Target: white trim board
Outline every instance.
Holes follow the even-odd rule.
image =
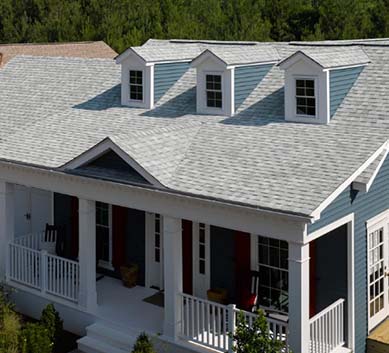
[[[348,313],[348,347],[354,352],[355,344],[355,266],[354,243],[354,234],[355,218],[354,213],[351,213],[311,233],[307,235],[308,240],[312,241],[322,236],[324,236],[333,230],[347,224],[347,259],[348,257],[347,266],[347,281],[348,293],[347,297]]]
[[[314,220],[320,219],[321,212],[339,196],[345,189],[347,187],[369,166],[381,153],[385,148],[388,148],[388,139],[384,144],[373,153],[354,173],[348,178],[332,193],[314,210],[311,214]]]
[[[358,177],[355,182],[354,180],[352,186],[352,188],[364,192],[368,192],[380,170],[382,166],[385,161],[389,151],[389,149],[386,149],[377,166],[367,183],[365,183],[357,181]],[[380,156],[376,157],[379,158],[379,157]],[[374,162],[375,161],[371,162],[374,163]]]
[[[73,170],[93,161],[111,150],[115,153],[121,158],[131,167],[144,178],[153,185],[160,187],[164,187],[160,182],[149,173],[138,163],[109,138],[105,138],[100,142],[61,167],[61,170]]]

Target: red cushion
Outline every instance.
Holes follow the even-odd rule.
[[[246,310],[251,311],[251,310],[257,303],[257,295],[255,294],[249,294],[245,299],[243,305],[244,310]]]

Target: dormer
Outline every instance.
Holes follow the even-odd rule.
[[[152,109],[162,96],[186,73],[190,66],[190,62],[198,53],[198,48],[193,46],[189,46],[173,49],[170,47],[146,46],[129,48],[116,58],[116,63],[121,65],[121,104],[125,106],[149,109]]]
[[[285,118],[287,121],[322,124],[328,124],[342,102],[356,81],[365,66],[369,63],[369,59],[363,50],[358,47],[328,47],[318,46],[313,48],[312,47],[297,51],[283,60],[279,64],[280,68],[285,71],[285,91],[284,89]]]
[[[192,61],[191,66],[196,68],[197,85],[196,86],[196,100],[197,112],[201,114],[211,114],[218,115],[233,116],[244,100],[257,86],[271,68],[278,60],[278,54],[276,50],[269,45],[248,44],[235,46],[227,45],[214,45],[204,51]]]

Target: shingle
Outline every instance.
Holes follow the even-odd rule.
[[[120,68],[110,60],[26,57],[16,57],[0,73],[0,97],[0,158],[56,169],[107,137],[113,140],[165,186],[170,189],[252,206],[309,215],[339,186],[363,164],[389,138],[389,101],[387,97],[389,86],[389,47],[366,46],[365,50],[371,62],[363,71],[328,125],[315,125],[284,122],[283,72],[275,65],[245,101],[235,117],[195,115],[195,74],[191,69],[166,93],[156,108],[150,111],[120,106]],[[294,45],[276,43],[275,47],[282,58],[300,49]]]
[[[327,47],[321,46],[305,46],[299,48],[301,49],[295,51],[293,55],[299,52],[303,53],[325,69],[332,68],[347,66],[366,64],[370,62],[370,60],[368,56],[362,48],[358,46],[331,46]],[[290,58],[288,57],[283,58],[282,62]]]

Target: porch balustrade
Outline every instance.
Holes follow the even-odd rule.
[[[8,278],[13,281],[29,287],[35,289],[39,290],[43,293],[48,293],[73,302],[78,302],[79,290],[79,266],[78,262],[57,256],[40,249],[40,242],[48,240],[41,237],[43,233],[30,234],[19,238],[9,244],[8,267]]]
[[[228,332],[234,333],[236,328],[236,322],[238,314],[241,310],[236,308],[235,305],[223,305],[186,294],[181,294],[182,315],[181,322],[181,338],[198,343],[211,348],[226,352],[232,352],[232,343]],[[269,318],[267,318],[269,326],[269,333],[272,339],[284,342],[283,353],[289,352],[288,343],[288,324],[284,322]],[[243,311],[244,318],[248,326],[252,327],[256,314],[245,311]]]
[[[331,353],[339,347],[341,347],[345,344],[344,333],[344,307],[345,299],[339,299],[328,307],[310,319],[310,331],[311,353]]]

